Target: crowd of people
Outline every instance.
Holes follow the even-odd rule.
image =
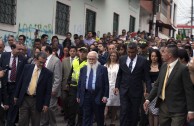
[[[104,34],[101,38],[94,32],[89,31],[85,36],[75,34],[72,36],[71,32],[66,33],[66,38],[61,44],[57,36],[52,36],[51,42],[48,44],[48,35],[44,34],[40,38],[34,37],[32,49],[25,45],[26,36],[21,35],[17,38],[11,35],[8,36],[8,43],[7,45],[0,39],[0,100],[1,104],[0,115],[0,126],[15,126],[17,122],[19,126],[27,126],[30,124],[33,126],[57,126],[56,114],[58,110],[61,112],[68,126],[91,126],[95,122],[100,126],[108,125],[112,126],[116,126],[116,120],[120,120],[119,125],[122,126],[182,126],[194,126],[194,86],[194,59],[192,58],[194,54],[194,42],[188,37],[182,40],[175,40],[174,38],[164,39],[155,36],[145,32],[127,32],[124,28],[121,35],[117,35],[116,32]],[[110,119],[110,124],[106,120]]]

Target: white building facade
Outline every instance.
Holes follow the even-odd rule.
[[[0,11],[0,15],[4,15],[0,17],[0,36],[6,43],[8,35],[13,35],[17,37],[22,34],[27,37],[27,41],[26,41],[29,46],[34,37],[34,32],[37,30],[39,33],[39,37],[43,34],[48,34],[50,40],[53,35],[57,35],[62,41],[65,37],[65,32],[71,32],[73,36],[73,34],[84,35],[88,31],[96,31],[99,36],[101,37],[103,33],[107,33],[108,32],[112,33],[115,31],[121,34],[122,29],[126,29],[126,31],[139,31],[139,25],[140,5],[139,0],[16,0],[12,3],[14,0],[10,3],[0,3],[0,6],[4,7],[4,11]],[[11,17],[6,10],[9,10],[11,14]],[[9,4],[12,8],[12,11],[8,6]]]

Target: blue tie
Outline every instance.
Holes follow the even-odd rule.
[[[88,90],[93,90],[92,86],[93,76],[93,70],[92,67],[89,75],[88,84]]]

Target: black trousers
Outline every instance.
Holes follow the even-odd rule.
[[[69,90],[68,101],[68,111],[67,109],[68,115],[67,113],[68,117],[68,126],[75,126],[76,124],[76,116],[78,113],[78,120],[77,125],[82,124],[82,112],[81,108],[80,108],[78,103],[77,102],[76,98],[77,92],[77,87],[70,86]]]
[[[149,115],[146,115],[144,110],[143,105],[145,101],[145,99],[143,95],[141,106],[140,104],[140,119],[139,126],[148,126],[149,125],[148,116]]]
[[[7,83],[8,88],[9,102],[9,108],[7,112],[7,126],[14,126],[15,124],[16,118],[18,117],[19,107],[20,106],[15,105],[14,102],[14,95],[16,87],[16,84],[14,83]]]
[[[137,126],[138,122],[139,112],[139,110],[141,103],[142,98],[132,98],[129,94],[128,92],[127,94],[126,94],[122,96],[120,94],[120,103],[121,101],[120,110],[120,126]]]
[[[92,126],[93,121],[93,117],[94,115],[97,123],[97,126],[103,126],[104,124],[104,114],[105,104],[96,104],[95,99],[95,95],[92,93],[88,91],[85,94],[84,98],[83,109],[83,121],[82,126]]]
[[[6,112],[0,105],[0,126],[4,126],[5,124],[5,112]],[[2,103],[2,96],[1,87],[0,90],[0,103]]]

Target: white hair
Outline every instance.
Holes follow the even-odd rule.
[[[90,51],[87,56],[87,59],[89,55],[94,54],[95,54],[95,55],[98,60],[98,53],[95,51]]]

